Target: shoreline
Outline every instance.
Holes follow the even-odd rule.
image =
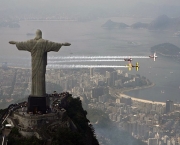
[[[122,97],[126,98],[130,98],[134,101],[136,101],[146,103],[159,104],[164,105],[167,103],[163,102],[159,102],[153,101],[142,99],[137,98],[130,96],[129,96],[125,94],[119,94],[120,99]]]
[[[127,92],[135,90],[146,89],[154,86],[156,84],[152,83],[151,85],[139,87],[131,88],[124,90],[120,91],[118,96],[115,97],[121,98],[122,97],[126,98],[130,98],[134,101],[144,102],[145,103],[149,103],[158,104],[165,105],[165,102],[160,102],[147,100],[145,99],[141,99],[131,96],[124,94],[124,92]],[[27,68],[17,67],[9,66],[9,68],[20,69],[29,69],[31,68]]]
[[[139,87],[131,88],[126,90],[120,91],[123,95],[124,92],[127,92],[135,90],[139,90],[153,87],[154,86],[156,85],[153,83],[151,85]]]
[[[127,92],[135,90],[146,89],[154,86],[156,84],[152,83],[151,85],[140,87],[132,88],[122,91],[120,91],[119,95],[120,99],[121,97],[130,98],[134,101],[137,101],[145,103],[159,104],[163,105],[167,104],[164,102],[160,102],[143,99],[140,99],[135,97],[124,94],[124,92]]]

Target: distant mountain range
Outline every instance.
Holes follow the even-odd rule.
[[[146,23],[138,22],[131,25],[128,25],[124,23],[112,22],[114,21],[109,20],[104,24],[101,26],[104,28],[110,29],[119,28],[129,28],[127,27],[131,28],[136,29],[142,28],[150,30],[168,30],[179,31],[180,29],[180,17],[176,18],[169,18],[169,17],[165,15],[162,15],[158,17],[151,22],[150,23]]]

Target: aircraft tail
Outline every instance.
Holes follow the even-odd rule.
[[[154,62],[156,60],[157,56],[156,55],[156,51],[154,54]]]

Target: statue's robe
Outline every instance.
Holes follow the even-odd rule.
[[[33,39],[23,42],[17,42],[16,44],[16,48],[17,46],[18,50],[23,50],[31,52],[32,70],[32,77],[31,94],[32,96],[43,97],[45,96],[46,92],[45,75],[46,71],[47,59],[47,52],[53,51],[58,52],[62,45],[63,44],[47,41],[49,40],[40,39],[38,40]]]

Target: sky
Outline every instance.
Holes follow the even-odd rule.
[[[132,5],[141,2],[154,4],[159,5],[176,5],[174,6],[180,5],[180,1],[178,0],[125,0],[127,1],[123,0],[10,0],[6,1],[4,0],[0,0],[1,4],[1,8],[5,6],[13,7],[20,6],[41,6],[45,5],[49,6],[50,3],[50,5],[67,6],[90,6],[99,5],[99,7],[104,5],[105,6],[123,6],[127,7],[130,5]]]
[[[110,14],[116,11],[122,14],[133,14],[149,16],[157,14],[164,14],[172,16],[176,16],[178,15],[180,10],[179,11],[180,1],[178,0],[7,0],[9,1],[4,0],[0,0],[1,5],[0,6],[0,11],[5,10],[9,12],[12,10],[17,12],[18,13],[29,13],[27,12],[34,13],[61,13],[61,12],[74,14],[78,13],[82,14],[85,13],[95,13],[95,14],[104,12]]]

